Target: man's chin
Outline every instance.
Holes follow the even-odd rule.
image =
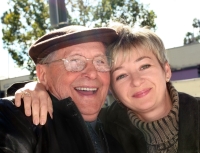
[[[99,112],[94,113],[90,112],[92,113],[84,114],[82,112],[82,116],[85,122],[86,121],[91,122],[96,120]]]

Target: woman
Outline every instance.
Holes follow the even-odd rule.
[[[142,28],[135,31],[127,26],[121,25],[117,25],[114,27],[119,34],[120,39],[110,46],[110,56],[112,57],[111,82],[111,90],[116,100],[112,105],[102,110],[99,116],[103,122],[106,130],[116,138],[123,146],[127,153],[135,152],[140,153],[148,152],[153,153],[169,153],[182,152],[191,153],[200,151],[200,100],[184,93],[178,93],[169,81],[171,77],[171,70],[165,54],[165,49],[162,40],[154,33],[146,28]],[[17,97],[19,98],[23,92],[18,90]],[[30,101],[30,97],[24,97],[24,100]],[[30,102],[24,104],[29,106],[30,110]],[[38,89],[39,90],[44,93],[44,89]],[[30,93],[33,97],[35,91]],[[35,114],[40,114],[35,111]]]

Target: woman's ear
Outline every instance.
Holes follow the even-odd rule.
[[[36,67],[36,72],[39,82],[43,84],[46,88],[48,90],[47,78],[46,67],[45,65],[37,64]]]
[[[166,62],[164,67],[166,76],[166,82],[169,82],[171,78],[172,75],[170,66],[168,62]]]

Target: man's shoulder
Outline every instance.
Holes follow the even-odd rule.
[[[14,97],[7,97],[5,98],[0,98],[0,109],[1,113],[6,111],[8,109],[15,109],[14,102]],[[3,108],[5,109],[2,109]]]
[[[36,137],[33,129],[33,125],[28,119],[25,115],[20,109],[21,108],[16,107],[12,101],[14,99],[5,98],[1,98],[0,101],[0,141],[6,143],[0,143],[0,148],[6,150],[4,149],[8,149],[14,152],[31,152],[33,146],[35,146],[36,142]]]
[[[0,98],[0,119],[1,117],[0,123],[5,122],[13,124],[15,123],[28,124],[26,125],[31,124],[29,125],[33,124],[29,121],[31,121],[29,118],[31,117],[27,117],[24,113],[24,109],[23,106],[19,107],[16,107],[14,104],[14,97],[7,97],[5,98]]]

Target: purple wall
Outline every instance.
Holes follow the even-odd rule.
[[[198,74],[197,68],[192,68],[194,69],[189,69],[176,71],[172,72],[172,76],[171,79],[172,81],[179,80],[190,79],[194,78],[198,78],[199,77]]]

